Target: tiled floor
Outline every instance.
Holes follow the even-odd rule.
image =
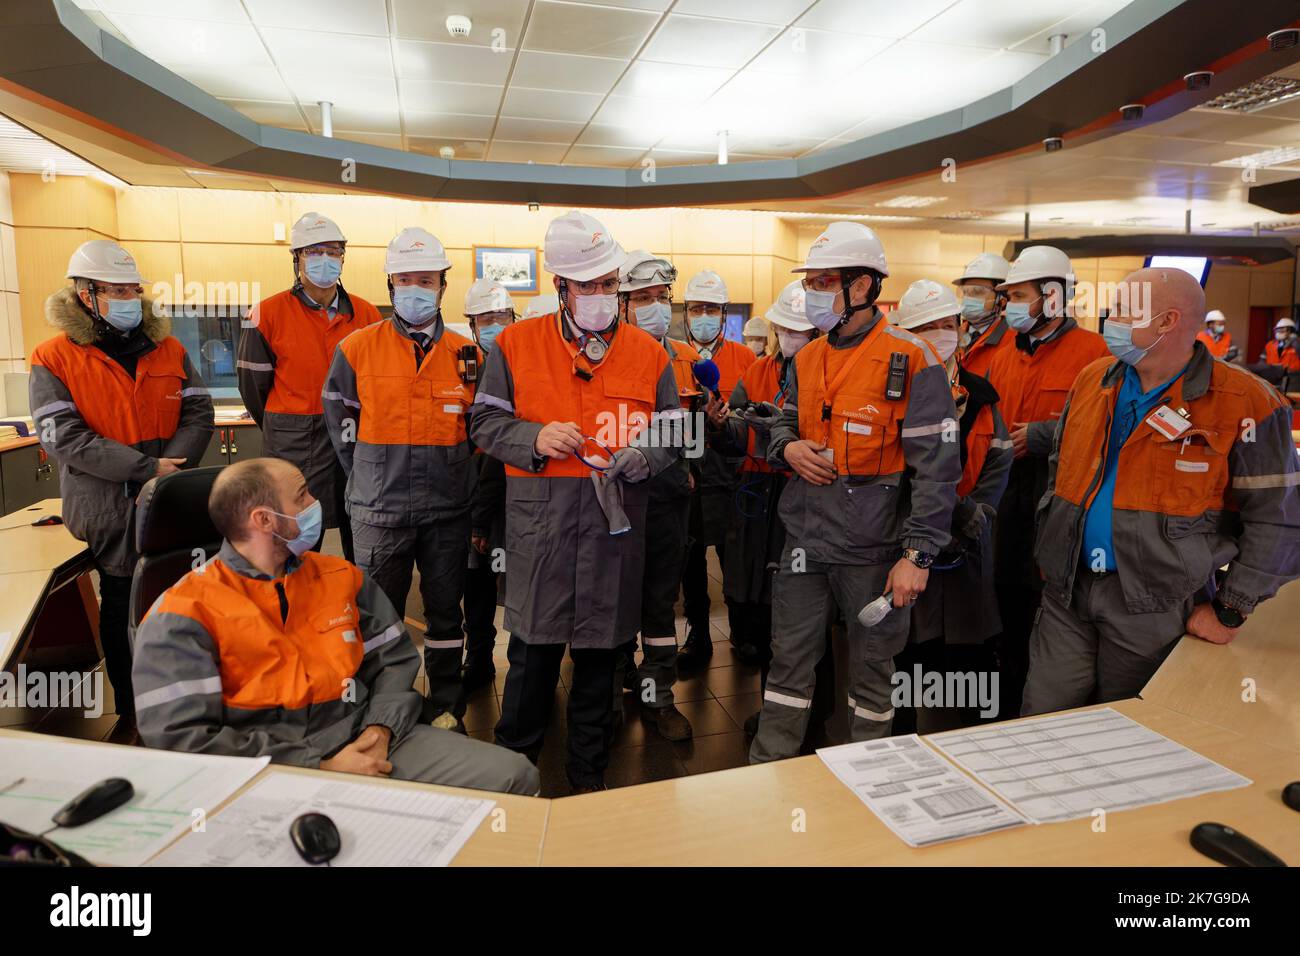
[[[721,577],[715,558],[710,551],[711,624],[714,652],[709,668],[680,678],[673,689],[677,706],[693,725],[694,735],[690,741],[673,743],[660,736],[652,723],[643,720],[636,694],[623,694],[623,718],[613,742],[606,783],[618,787],[745,765],[749,741],[742,730],[743,722],[759,708],[759,669],[741,663],[734,655],[728,639],[726,613],[721,594]],[[103,716],[89,718],[70,708],[30,709],[0,708],[0,726],[84,739],[111,740],[117,730],[111,688],[104,680],[105,704]],[[552,718],[539,764],[543,782],[542,796],[563,796],[571,792],[564,772],[567,690],[573,662],[564,660]],[[464,724],[470,736],[490,742],[500,711],[500,695],[505,682],[507,634],[500,629],[494,656],[498,675],[494,684],[479,689],[470,698]],[[408,622],[422,622],[417,579],[413,584],[407,610]],[[828,736],[832,741],[845,739],[842,708],[828,724]],[[329,531],[324,550],[339,554],[337,532]],[[843,636],[837,634],[836,659],[844,660]],[[685,640],[685,621],[678,615],[678,640]],[[423,674],[416,684],[423,691]],[[498,607],[498,629],[502,611]]]

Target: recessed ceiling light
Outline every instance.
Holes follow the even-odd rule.
[[[1218,166],[1245,167],[1261,168],[1285,164],[1300,160],[1300,146],[1290,146],[1244,155],[1212,164]]]
[[[944,197],[901,195],[885,201],[876,203],[876,207],[891,208],[924,208],[945,201]]]

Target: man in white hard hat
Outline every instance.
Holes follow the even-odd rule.
[[[740,458],[727,457],[710,447],[699,461],[692,463],[696,488],[692,499],[689,529],[690,541],[682,582],[684,611],[687,621],[687,635],[679,656],[679,666],[689,669],[704,667],[711,658],[713,650],[709,618],[710,608],[707,548],[713,545],[720,563],[725,561],[725,538],[738,478]],[[757,359],[754,353],[743,345],[724,337],[729,292],[720,275],[712,270],[702,270],[687,283],[685,294],[685,321],[688,343],[717,367],[718,385],[705,408],[707,414],[725,414],[727,399],[745,371]],[[743,642],[741,628],[729,606],[729,631],[732,644]]]
[[[1215,358],[1227,361],[1232,361],[1238,356],[1239,351],[1232,343],[1232,338],[1226,327],[1226,317],[1222,311],[1214,309],[1206,313],[1205,328],[1198,334],[1197,339],[1204,344],[1211,355]]]
[[[123,740],[134,734],[134,703],[128,633],[131,578],[138,556],[135,546],[134,503],[145,481],[199,464],[214,429],[212,400],[179,339],[172,336],[168,315],[143,298],[143,280],[131,255],[114,241],[94,240],[82,244],[71,257],[66,275],[73,283],[49,296],[45,304],[46,321],[60,333],[39,344],[31,353],[30,406],[41,447],[59,463],[64,522],[70,533],[90,547],[99,575],[100,603],[99,629],[107,676],[113,688]]]
[[[960,343],[960,327],[965,308],[950,288],[938,282],[924,279],[911,283],[889,316],[891,323],[928,341],[944,364],[958,418],[962,468],[951,526],[951,541],[933,564],[927,586],[912,609],[908,647],[894,662],[904,674],[921,664],[923,672],[997,674],[992,639],[1001,631],[993,579],[992,536],[997,506],[1005,489],[1012,462],[1012,443],[998,407],[998,395],[987,379],[964,368]],[[943,729],[945,721],[933,714],[922,717],[917,699],[895,710],[894,734]],[[985,702],[984,718],[996,716],[997,699]],[[965,723],[982,708],[973,706],[957,718]],[[954,701],[939,706],[954,707]]]
[[[1000,410],[1012,434],[1014,462],[999,510],[994,546],[995,576],[1003,632],[997,640],[1002,715],[1018,714],[1028,663],[1028,643],[1041,592],[1041,580],[1033,555],[1036,508],[1047,486],[1048,457],[1057,424],[1068,391],[1081,369],[1108,351],[1101,336],[1079,326],[1066,307],[1073,297],[1074,277],[1070,260],[1061,250],[1047,246],[1030,246],[1021,252],[998,288],[1008,297],[1003,316],[1015,337],[1013,346],[999,349],[992,360],[987,377],[999,395]]]
[[[1204,292],[1195,278],[1177,268],[1145,268],[1123,279],[1117,309],[1103,329],[1109,355],[1089,364],[1073,382],[1055,437],[1047,492],[1040,507],[1036,554],[1044,581],[1041,610],[1035,622],[1022,713],[1030,715],[1137,696],[1184,634],[1215,644],[1231,643],[1255,608],[1300,575],[1300,471],[1291,434],[1292,409],[1286,399],[1247,370],[1212,358],[1195,337],[1204,325]],[[1203,667],[1216,666],[1209,653]]]
[[[239,389],[246,408],[262,430],[265,455],[289,460],[304,473],[313,496],[322,502],[326,528],[338,527],[345,558],[354,559],[351,529],[344,510],[345,475],[331,445],[323,415],[321,390],[337,345],[350,333],[382,320],[374,305],[344,290],[340,280],[347,242],[338,226],[328,217],[309,211],[292,226],[290,247],[294,278],[293,286],[258,303],[243,321],[237,363]]]
[[[888,269],[882,246],[872,230],[857,222],[834,222],[812,243],[806,261],[794,271],[804,273],[806,320],[827,335],[804,346],[796,356],[780,418],[771,431],[767,460],[796,472],[781,496],[780,514],[787,533],[773,594],[773,659],[749,761],[758,763],[797,755],[803,740],[812,701],[815,666],[824,653],[825,614],[833,601],[847,618],[851,668],[847,676],[850,738],[856,742],[890,735],[893,658],[906,645],[912,603],[926,587],[931,562],[949,544],[955,489],[962,473],[955,410],[944,366],[926,341],[890,325],[875,304]],[[864,623],[858,612],[886,594],[893,610],[874,623]]]
[[[1007,326],[1001,314],[1006,295],[996,287],[1006,279],[1010,265],[1003,257],[994,253],[982,253],[967,265],[962,275],[953,281],[961,297],[961,329],[962,367],[969,373],[986,376],[996,350],[1014,345],[1014,334],[1007,335]]]
[[[622,692],[626,686],[638,696],[641,715],[653,721],[661,737],[676,741],[689,739],[693,732],[688,719],[676,708],[673,694],[678,652],[675,606],[686,554],[691,485],[689,463],[683,457],[649,480],[646,529],[646,555],[641,604],[641,642],[644,656],[639,670],[634,663],[635,641],[623,647],[616,662],[615,715],[622,714]],[[667,337],[672,314],[672,285],[678,274],[669,261],[641,249],[630,253],[620,268],[619,302],[621,319],[658,341],[669,359],[683,410],[695,411],[701,393],[693,378],[692,365],[701,358],[691,346]]]
[[[472,342],[445,327],[441,306],[450,262],[439,238],[420,227],[404,228],[388,245],[384,264],[394,313],[390,319],[356,331],[337,346],[322,395],[329,437],[347,476],[346,509],[352,525],[357,565],[375,580],[395,607],[405,611],[414,566],[417,570],[426,626],[423,644],[427,689],[425,719],[436,727],[459,729],[465,706],[460,679],[463,640],[461,604],[470,534],[470,444],[467,425],[481,353]]]
[[[1300,390],[1300,339],[1297,335],[1295,321],[1290,318],[1282,318],[1275,324],[1273,339],[1268,342],[1260,357],[1260,362],[1269,367],[1275,374],[1269,380],[1274,380],[1283,393]]]
[[[536,759],[542,748],[566,643],[574,666],[568,697],[568,777],[576,792],[603,789],[613,720],[610,696],[617,649],[634,639],[640,624],[648,479],[671,465],[681,452],[681,411],[677,386],[665,351],[650,335],[618,320],[619,267],[627,256],[605,227],[591,216],[575,211],[556,218],[547,229],[543,265],[553,276],[561,307],[557,313],[517,323],[498,335],[476,395],[470,435],[477,445],[506,464],[507,490],[505,627],[510,631],[509,663],[495,741]]]
[[[751,349],[757,358],[761,358],[766,354],[769,337],[769,327],[764,318],[755,315],[745,323],[742,334],[745,345]]]
[[[504,554],[505,498],[505,473],[502,461],[477,449],[471,468],[474,485],[471,510],[471,545],[465,581],[464,611],[465,615],[466,648],[462,684],[467,693],[494,682],[495,676],[493,653],[496,638],[495,617],[498,600],[498,577]],[[516,320],[514,303],[503,283],[480,277],[471,285],[465,297],[464,313],[476,343],[485,356],[491,353],[497,335]]]
[[[789,474],[773,468],[767,459],[770,432],[784,406],[797,352],[820,334],[804,317],[805,292],[799,279],[787,285],[764,315],[775,331],[778,349],[749,366],[728,399],[729,414],[713,424],[709,439],[728,455],[743,455],[740,479],[728,527],[722,586],[741,631],[736,653],[743,662],[760,665],[761,690],[766,688],[771,660],[773,575],[784,548],[785,530],[778,513],[780,498]],[[817,666],[806,743],[815,745],[834,709],[835,670],[829,620],[825,629],[825,651]],[[756,732],[759,715],[757,711],[744,724],[751,738]]]

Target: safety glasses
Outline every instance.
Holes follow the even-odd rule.
[[[672,284],[678,275],[675,267],[663,260],[648,260],[636,264],[627,273],[627,280],[638,282],[648,282],[652,281],[656,284]]]
[[[583,447],[573,453],[583,464],[596,471],[605,472],[612,464],[613,452],[610,448],[591,436],[584,436]],[[603,463],[591,460],[585,454],[595,456],[586,446],[594,445],[607,456]]]

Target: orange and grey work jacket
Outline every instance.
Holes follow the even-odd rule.
[[[62,332],[38,345],[32,352],[29,398],[37,435],[45,451],[59,463],[64,519],[71,534],[88,544],[101,570],[111,575],[129,577],[138,559],[133,525],[134,501],[143,483],[156,476],[159,458],[185,458],[184,467],[198,466],[214,430],[213,407],[209,391],[192,365],[181,342],[170,334],[170,320],[145,302],[142,332],[151,345],[137,357],[134,378],[113,358],[96,346],[92,319],[69,288],[51,295],[46,304],[46,320]]]
[[[463,381],[458,360],[461,348],[473,348],[480,363],[483,356],[470,340],[446,328],[440,318],[435,324],[427,351],[416,342],[405,323],[396,317],[350,334],[337,348],[321,395],[329,438],[348,478],[346,496],[348,513],[354,521],[385,527],[407,527],[456,517],[469,511],[471,496],[471,450],[466,421],[474,398],[474,383]]]
[[[1290,431],[1291,409],[1275,389],[1240,367],[1215,360],[1199,341],[1185,372],[1159,401],[1189,424],[1183,428],[1140,421],[1119,453],[1112,517],[1114,556],[1127,610],[1131,613],[1168,611],[1208,585],[1217,567],[1229,566],[1218,597],[1245,614],[1300,573],[1300,469]],[[1048,491],[1038,508],[1036,556],[1047,586],[1062,603],[1069,605],[1083,541],[1083,523],[1103,478],[1105,449],[1124,372],[1124,364],[1105,358],[1085,367],[1069,393],[1051,453]]]
[[[832,333],[813,340],[797,352],[780,420],[771,429],[767,460],[776,467],[786,469],[785,446],[797,439],[814,440],[830,448],[837,477],[822,487],[793,476],[781,497],[780,514],[787,530],[787,545],[804,549],[809,560],[835,564],[881,564],[896,561],[905,547],[937,555],[949,543],[952,515],[962,468],[956,411],[946,371],[933,349],[917,336],[891,325],[877,309],[870,325],[850,337]],[[889,397],[890,366],[894,360],[906,365],[900,382],[902,397]]]
[[[342,558],[310,552],[275,579],[256,569],[226,541],[217,556],[163,593],[141,623],[135,642],[133,672],[139,733],[149,747],[187,752],[248,757],[269,756],[273,762],[314,768],[351,741],[369,724],[388,726],[395,744],[418,722],[421,697],[412,688],[420,661],[400,617],[381,590],[360,570]]]

